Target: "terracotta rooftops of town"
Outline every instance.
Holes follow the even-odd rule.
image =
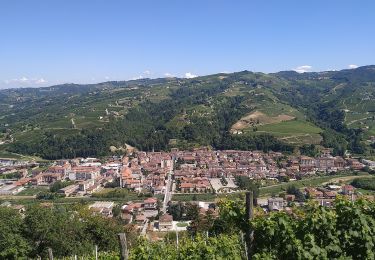
[[[151,197],[146,199],[145,198],[144,203],[157,203],[157,198]]]
[[[172,222],[173,220],[173,219],[172,215],[166,214],[165,214],[163,215],[159,218],[160,223],[161,222]]]

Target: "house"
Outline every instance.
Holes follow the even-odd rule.
[[[189,182],[185,182],[180,184],[180,188],[182,193],[192,193],[194,190],[194,184]]]
[[[33,186],[34,185],[47,185],[52,184],[57,181],[62,180],[64,176],[60,173],[40,173],[38,174],[30,180]]]
[[[278,211],[283,209],[285,205],[285,202],[283,198],[277,197],[275,198],[269,198],[268,201],[268,207],[269,211]]]
[[[24,189],[24,187],[22,186],[17,186],[17,185],[13,183],[13,184],[6,185],[0,186],[0,195],[14,195],[18,193]]]
[[[93,211],[94,213],[104,215],[102,216],[108,217],[112,217],[112,210],[114,206],[114,202],[108,201],[98,201],[93,204],[89,206],[89,209]]]
[[[69,173],[69,179],[72,180],[83,180],[96,179],[100,174],[100,169],[99,167],[87,166],[76,166],[78,167],[73,167]]]
[[[133,220],[133,215],[128,213],[122,212],[121,213],[121,219],[127,224],[131,223]]]
[[[375,161],[368,160],[364,159],[362,159],[362,162],[370,168],[373,169],[375,169]]]
[[[126,213],[132,213],[130,214],[141,212],[143,209],[144,211],[143,204],[138,202],[134,203],[133,202],[129,202],[129,203],[123,206],[122,207],[122,211]]]
[[[335,161],[333,157],[319,157],[316,161],[318,170],[322,171],[326,171],[330,170],[335,167]]]
[[[63,194],[67,197],[78,191],[79,187],[80,186],[76,184],[72,184],[72,185],[67,186],[58,190],[58,193]]]
[[[168,231],[172,230],[173,226],[173,219],[172,215],[167,214],[163,214],[159,219],[159,230],[162,231]]]
[[[47,169],[47,172],[51,173],[62,174],[63,176],[67,176],[69,171],[71,170],[71,166],[68,162],[64,161],[64,162],[58,165],[52,166]]]
[[[138,214],[140,215],[136,215],[135,220],[136,224],[139,226],[141,226],[145,224],[146,222],[146,216],[143,214]]]
[[[320,198],[322,199],[314,199],[314,201],[318,203],[321,206],[327,207],[331,207],[334,203],[334,199],[330,199],[324,198],[325,199]]]
[[[316,163],[315,159],[307,156],[301,156],[300,159],[300,171],[305,172],[306,172],[310,171],[314,169],[316,165]]]
[[[305,193],[307,197],[308,195],[308,197],[313,199],[318,198],[323,198],[323,192],[318,190],[314,188],[307,187],[306,189],[305,187]]]
[[[334,191],[327,190],[323,190],[323,194],[324,198],[329,199],[334,199],[337,195],[338,194]]]
[[[344,185],[342,188],[342,193],[345,195],[350,195],[354,194],[354,192],[355,188],[351,185]]]
[[[349,159],[349,164],[351,169],[357,171],[363,169],[365,165],[361,163],[358,160],[352,159],[350,161]]]
[[[140,174],[136,174],[128,167],[124,167],[121,172],[120,179],[120,187],[122,187],[136,190],[140,190],[141,188],[141,176]]]
[[[346,163],[346,162],[342,157],[338,156],[337,155],[334,159],[334,164],[335,168],[339,169],[343,169],[345,167]]]
[[[157,201],[159,201],[155,198],[146,198],[148,199],[144,200],[144,209],[147,210],[157,210],[158,204],[157,206]]]

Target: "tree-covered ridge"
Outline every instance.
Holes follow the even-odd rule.
[[[91,155],[95,156],[107,154],[110,146],[123,147],[126,143],[143,150],[162,150],[174,147],[187,148],[199,145],[210,145],[218,149],[253,149],[289,151],[295,146],[307,144],[320,144],[326,147],[333,147],[335,154],[342,154],[347,150],[357,154],[371,153],[373,149],[365,143],[366,139],[375,134],[375,74],[374,65],[351,70],[311,73],[282,72],[273,74],[254,73],[246,71],[228,74],[219,74],[189,79],[170,78],[166,79],[148,79],[120,82],[111,82],[89,85],[77,85],[71,84],[34,89],[13,89],[0,91],[0,140],[6,144],[0,147],[18,153],[34,154],[49,159]],[[235,124],[240,122],[241,128],[239,135],[233,133]]]

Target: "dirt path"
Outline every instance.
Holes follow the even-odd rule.
[[[372,118],[366,117],[366,118],[362,118],[360,119],[354,120],[348,123],[347,125],[350,125],[356,122],[365,120],[370,119]]]
[[[370,175],[355,175],[353,176],[347,176],[332,178],[330,181],[322,183],[322,185],[329,184],[327,183],[334,182],[345,182],[350,181],[357,178],[374,178],[374,176]]]

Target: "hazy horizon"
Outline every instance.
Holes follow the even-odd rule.
[[[199,1],[179,2],[167,0],[158,2],[145,0],[134,2],[113,1],[109,2],[95,1],[50,1],[42,0],[28,1],[16,0],[1,2],[0,29],[2,33],[2,40],[0,44],[0,88],[49,86],[71,82],[82,84],[143,78],[156,78],[168,76],[188,77],[245,70],[269,73],[283,70],[312,71],[339,70],[375,63],[373,13],[375,6],[374,1],[326,1],[320,0],[312,2],[262,1],[238,1],[234,4],[223,1]]]

